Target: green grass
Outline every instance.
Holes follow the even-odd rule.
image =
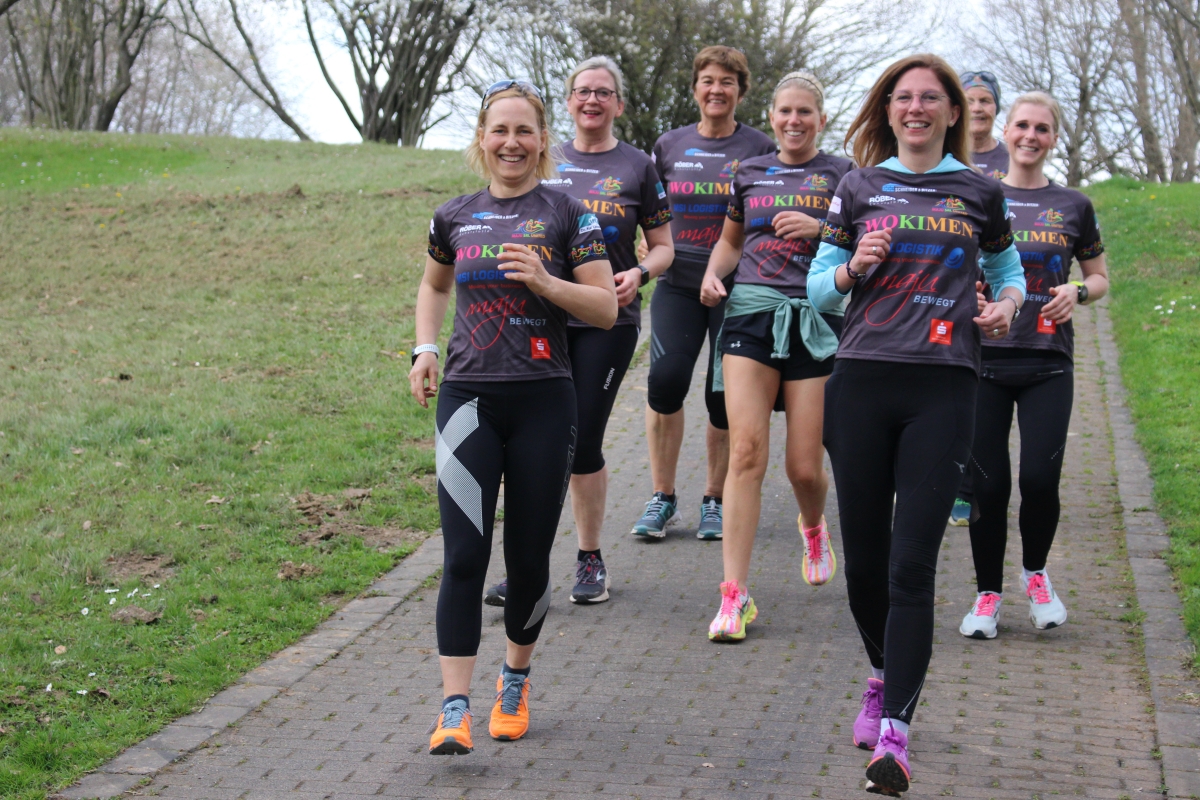
[[[429,216],[438,202],[476,186],[456,153],[193,138],[48,133],[0,129],[0,621],[0,798],[41,798],[178,717],[304,633],[410,551],[419,536],[386,553],[345,535],[315,548],[296,543],[302,520],[290,500],[303,491],[332,495],[350,487],[372,488],[372,498],[350,514],[355,524],[428,532],[439,524],[433,487],[432,417],[407,395],[407,358],[389,355],[407,350]],[[115,577],[119,562],[148,556],[168,561],[170,570],[147,579]],[[122,626],[109,613],[133,603],[163,616],[153,625]],[[319,567],[319,575],[283,582],[275,574],[287,560]]]
[[[1103,227],[1113,288],[1111,306],[1123,377],[1137,427],[1137,435],[1147,455],[1155,485],[1155,502],[1171,533],[1170,561],[1185,605],[1185,624],[1194,641],[1200,646],[1200,354],[1200,216],[1200,185],[1188,184],[1165,186],[1114,180],[1089,189]]]

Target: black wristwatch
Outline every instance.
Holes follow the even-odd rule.
[[[650,271],[642,264],[638,264],[637,267],[641,272],[640,286],[644,287],[648,284],[651,278]]]
[[[1089,290],[1086,284],[1081,281],[1071,281],[1070,283],[1077,286],[1077,302],[1081,305],[1087,303],[1089,296]]]

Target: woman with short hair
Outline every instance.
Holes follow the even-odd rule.
[[[647,391],[646,425],[653,493],[642,517],[632,526],[633,535],[648,539],[664,539],[667,525],[679,519],[675,479],[684,430],[683,403],[691,384],[692,374],[706,337],[710,347],[704,395],[710,421],[707,428],[707,474],[696,537],[715,541],[722,537],[722,494],[728,463],[728,422],[723,396],[712,389],[715,340],[724,317],[723,303],[711,308],[700,301],[700,288],[711,251],[720,238],[734,177],[744,159],[774,153],[775,145],[768,135],[738,122],[734,112],[749,90],[751,76],[745,55],[732,47],[712,46],[699,51],[693,62],[692,90],[701,116],[700,122],[663,133],[653,148],[652,156],[671,203],[674,262],[656,285],[652,301],[650,363]]]
[[[1002,183],[1028,287],[1026,306],[1007,339],[985,343],[976,410],[976,422],[970,474],[979,515],[969,526],[979,594],[959,628],[964,637],[995,639],[1001,606],[1009,504],[1012,486],[1008,443],[1015,406],[1020,429],[1019,524],[1022,547],[1021,585],[1028,600],[1030,624],[1042,630],[1065,624],[1068,611],[1054,590],[1046,569],[1060,514],[1059,485],[1073,401],[1073,314],[1077,306],[1103,297],[1109,288],[1104,247],[1092,202],[1083,193],[1054,183],[1044,175],[1045,162],[1057,147],[1062,115],[1058,101],[1041,91],[1019,96],[1010,109],[1003,133],[1013,161]],[[1070,281],[1072,260],[1078,260],[1083,280]]]
[[[942,58],[927,54],[903,58],[887,68],[872,88],[846,134],[860,168],[846,176],[836,190],[808,281],[808,298],[819,311],[834,311],[848,298],[834,371],[826,386],[824,439],[836,480],[848,599],[873,671],[852,733],[858,747],[875,750],[867,768],[868,791],[895,796],[909,788],[908,733],[932,652],[937,561],[946,521],[969,459],[974,427],[981,336],[991,342],[1004,338],[1023,301],[1026,287],[999,183],[970,169],[965,97],[957,76]],[[979,310],[975,286],[975,263],[981,266],[996,299]]]
[[[611,577],[601,553],[600,537],[605,515],[608,473],[601,445],[616,396],[636,349],[641,321],[639,289],[670,266],[673,256],[669,203],[652,161],[644,152],[615,138],[613,124],[624,112],[624,81],[618,65],[608,56],[596,56],[579,63],[566,79],[567,106],[575,124],[575,138],[556,149],[557,174],[541,182],[580,201],[599,221],[614,274],[619,310],[616,324],[608,331],[571,317],[567,329],[568,347],[578,407],[578,440],[572,469],[570,495],[578,542],[575,583],[568,598],[576,604],[596,604],[610,599]],[[489,590],[484,602],[494,605],[504,605],[505,581]],[[635,237],[640,226],[648,246],[647,256],[639,263],[635,250]]]
[[[841,324],[840,313],[818,314],[807,298],[806,277],[834,190],[853,163],[818,151],[817,140],[826,123],[823,86],[812,72],[791,72],[775,87],[769,117],[780,152],[743,161],[735,178],[722,236],[711,255],[701,290],[701,302],[713,308],[728,298],[719,349],[721,359],[715,389],[724,391],[729,420],[730,464],[724,488],[725,515],[724,568],[720,608],[709,628],[710,641],[741,641],[757,612],[748,590],[750,559],[761,510],[761,491],[768,460],[771,411],[781,396],[787,420],[786,472],[799,506],[798,524],[803,544],[802,575],[809,585],[824,585],[837,567],[823,515],[828,487],[821,440],[824,386],[831,371]],[[730,274],[736,279],[731,293],[723,283]]]
[[[568,314],[601,328],[611,328],[618,314],[612,274],[598,221],[581,204],[539,184],[554,173],[545,107],[535,86],[505,79],[486,91],[466,160],[489,183],[486,189],[450,200],[436,210],[430,226],[429,249],[416,303],[416,342],[409,379],[412,395],[423,407],[436,394],[438,496],[445,552],[436,620],[444,699],[430,742],[430,754],[464,754],[472,751],[468,694],[481,636],[481,602],[501,478],[505,481],[504,554],[509,580],[505,617],[507,648],[488,729],[495,740],[516,740],[527,733],[530,659],[550,602],[549,558],[564,498],[575,443],[576,403],[568,356]],[[436,339],[454,289],[454,325],[449,342],[444,384],[439,389]]]

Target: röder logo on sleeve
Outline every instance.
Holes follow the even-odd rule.
[[[957,269],[961,267],[965,257],[964,250],[961,248],[954,248],[949,254],[943,262],[946,267],[952,269]]]
[[[931,322],[929,341],[936,344],[949,345],[952,343],[952,334],[954,323],[950,321],[933,318]]]
[[[531,358],[537,360],[547,360],[551,359],[551,352],[549,339],[541,337],[530,337],[531,353]]]

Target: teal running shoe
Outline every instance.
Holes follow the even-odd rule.
[[[633,526],[631,533],[636,536],[654,539],[663,539],[666,535],[666,527],[673,522],[682,521],[676,505],[676,497],[662,492],[655,492],[651,500],[646,505],[645,513]]]
[[[971,504],[967,501],[956,497],[949,520],[949,526],[964,527],[969,526],[971,514]]]
[[[723,506],[720,498],[713,496],[705,496],[702,501],[700,516],[700,522],[697,532],[697,538],[703,540],[721,540],[723,536],[723,519],[722,512]]]

